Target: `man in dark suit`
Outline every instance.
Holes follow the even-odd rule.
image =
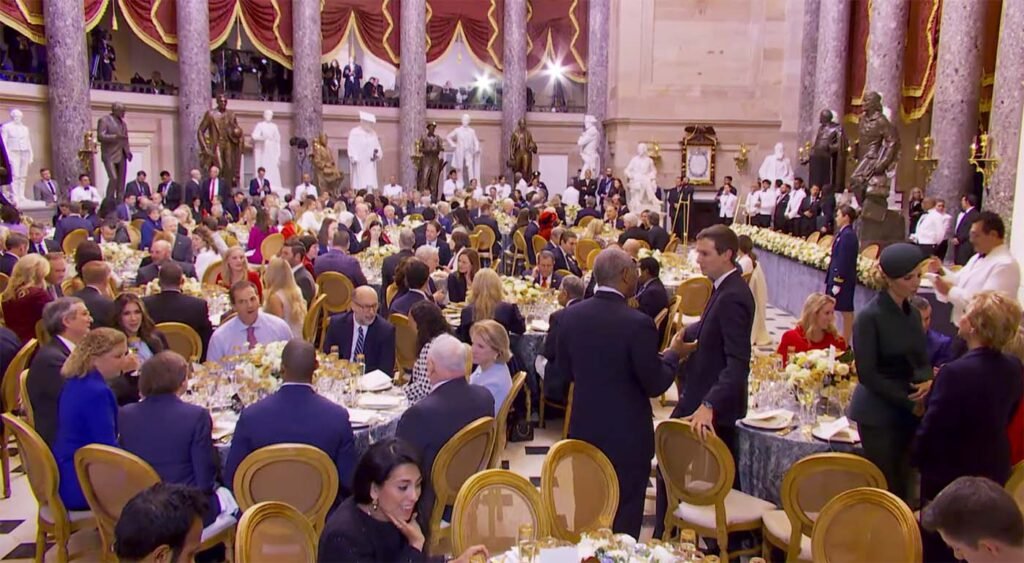
[[[588,217],[592,217],[596,219],[601,219],[601,213],[596,209],[597,205],[597,201],[595,197],[587,196],[584,201],[584,207],[577,212],[575,224],[578,226],[583,218]]]
[[[209,316],[209,309],[206,300],[182,294],[181,287],[184,280],[184,275],[180,265],[173,262],[167,262],[159,270],[159,283],[161,288],[161,292],[143,298],[143,302],[148,313],[154,323],[177,322],[189,325],[197,331],[203,344],[204,356],[212,333],[212,326]]]
[[[250,181],[249,188],[249,196],[252,198],[260,198],[272,192],[269,180],[265,176],[266,171],[264,167],[259,167],[257,171],[257,176]]]
[[[480,213],[478,217],[474,218],[474,225],[485,225],[491,229],[495,236],[495,242],[492,249],[492,253],[496,256],[500,253],[501,237],[499,226],[496,220],[493,216],[493,207],[491,203],[485,201],[479,206]]]
[[[432,301],[429,285],[430,279],[428,266],[422,261],[414,257],[406,260],[405,265],[405,279],[406,289],[395,296],[390,305],[389,315],[396,313],[404,315],[408,315],[413,305],[421,301]]]
[[[176,186],[180,188],[180,185],[173,181],[170,172],[166,170],[160,171],[160,181],[157,187],[157,193],[161,194],[165,199],[165,203],[169,203],[169,193],[172,187]]]
[[[133,195],[137,197],[143,196],[148,197],[152,197],[152,191],[150,186],[146,180],[147,179],[147,175],[145,171],[138,171],[136,177],[136,179],[128,183],[125,188],[125,195]]]
[[[86,306],[80,299],[72,297],[63,297],[49,303],[44,307],[42,320],[44,328],[51,336],[51,341],[39,348],[30,365],[27,381],[27,389],[34,416],[35,429],[51,449],[55,442],[58,426],[58,407],[60,394],[64,383],[64,378],[60,372],[73,347],[79,343],[91,329],[92,319]]]
[[[240,191],[236,191],[231,198],[222,201],[222,206],[225,213],[230,216],[231,222],[239,222],[243,212],[247,206],[244,193]]]
[[[576,248],[578,240],[577,234],[567,229],[562,234],[560,241],[553,251],[555,262],[555,271],[566,270],[578,277],[582,277],[582,271],[575,257]]]
[[[333,460],[337,468],[340,487],[337,502],[351,494],[352,481],[357,459],[354,436],[346,408],[318,395],[312,384],[313,374],[317,366],[315,349],[311,343],[296,338],[286,343],[281,359],[283,384],[277,392],[243,409],[237,423],[224,473],[226,483],[232,483],[237,467],[250,453],[267,446],[284,443],[306,444],[321,450]]]
[[[316,284],[312,275],[306,267],[304,263],[305,247],[301,241],[294,238],[292,240],[286,241],[281,250],[279,256],[287,262],[292,269],[295,280],[308,306],[313,301],[316,291]]]
[[[684,364],[679,401],[672,414],[673,418],[688,417],[699,435],[716,434],[728,446],[737,464],[741,463],[736,451],[735,422],[746,415],[747,403],[747,383],[751,353],[751,336],[755,306],[752,294],[735,263],[739,245],[736,233],[725,225],[715,225],[699,232],[696,244],[697,260],[703,274],[712,280],[715,288],[699,322],[688,326],[681,332],[687,342],[696,343],[696,349]],[[655,535],[662,533],[667,502],[663,484],[659,476]]]
[[[317,258],[314,263],[314,277],[318,279],[321,274],[329,271],[343,274],[351,281],[354,287],[359,287],[367,284],[367,280],[361,269],[360,262],[347,253],[350,246],[351,235],[347,230],[339,228],[331,242],[331,248],[325,253]]]
[[[327,330],[323,345],[323,352],[330,353],[334,347],[338,348],[339,358],[355,361],[359,355],[363,356],[366,372],[379,370],[390,375],[395,370],[395,329],[388,321],[378,315],[378,298],[375,290],[369,286],[363,286],[356,289],[353,294],[351,311],[333,317]]]
[[[439,261],[440,264],[448,264],[452,257],[452,252],[448,244],[443,237],[443,230],[437,221],[430,221],[425,224],[424,239],[417,247],[424,246],[437,248]]]
[[[133,216],[137,209],[136,205],[138,197],[127,192],[122,201],[116,205],[116,215],[118,220],[123,221],[131,221]]]
[[[979,213],[978,208],[978,196],[971,193],[962,196],[960,203],[962,211],[957,217],[954,233],[954,238],[952,239],[954,264],[962,266],[967,264],[974,252],[974,248],[969,238],[971,225],[977,220]]]
[[[94,261],[86,264],[83,268],[81,274],[85,287],[74,295],[84,302],[93,320],[92,328],[107,327],[112,327],[116,326],[113,321],[114,309],[114,301],[104,294],[109,290],[110,266],[106,262]]]
[[[431,207],[428,207],[422,210],[421,214],[423,218],[423,223],[414,229],[414,233],[416,237],[416,247],[422,246],[426,240],[426,229],[428,224],[433,221],[437,221],[437,213],[435,209]],[[442,228],[442,231],[438,238],[442,240],[447,240]]]
[[[548,250],[543,250],[538,256],[538,260],[533,279],[533,283],[543,288],[559,289],[563,276],[555,271],[555,257],[554,253]]]
[[[650,244],[647,231],[641,227],[639,218],[636,214],[630,213],[626,213],[623,217],[624,230],[620,235],[618,241],[619,245],[624,245],[627,240],[634,239]]]
[[[405,411],[398,424],[395,436],[410,443],[421,455],[422,492],[417,509],[420,528],[429,532],[429,521],[436,496],[431,485],[431,470],[437,453],[455,434],[477,419],[494,415],[494,398],[486,388],[469,384],[466,375],[467,350],[465,345],[454,337],[444,333],[433,340],[427,356],[427,372],[432,391],[427,396]]]
[[[194,266],[191,264],[175,261],[171,257],[171,244],[165,240],[155,240],[150,249],[151,262],[140,268],[136,277],[136,284],[142,286],[158,278],[159,274],[166,265],[174,263],[180,268],[184,275],[192,278],[196,277]]]
[[[670,239],[670,235],[666,229],[661,224],[660,214],[652,210],[648,215],[649,228],[647,232],[648,241],[651,246],[652,250],[664,251]]]
[[[45,239],[46,234],[45,229],[40,223],[33,223],[29,228],[29,237],[28,253],[32,253],[44,255],[53,252],[60,252],[60,249],[52,239]]]
[[[652,257],[647,257],[639,260],[639,284],[636,296],[638,305],[637,309],[654,319],[662,310],[668,308],[669,298],[665,287],[660,279],[660,264]]]
[[[5,244],[6,249],[0,257],[0,272],[8,276],[11,276],[15,265],[21,257],[27,254],[29,242],[26,236],[16,232],[11,232],[8,236]]]
[[[637,536],[640,532],[647,485],[651,470],[650,461],[654,454],[654,434],[650,398],[659,396],[672,384],[679,357],[688,351],[680,337],[674,338],[671,349],[659,358],[658,337],[653,321],[641,312],[630,308],[625,297],[636,294],[637,270],[631,257],[619,248],[609,248],[601,252],[596,259],[594,273],[598,286],[593,297],[565,310],[561,317],[556,350],[558,369],[576,383],[568,437],[589,442],[602,451],[616,468],[619,484],[620,502],[613,526],[615,532]]]
[[[539,215],[538,208],[532,207],[528,210],[529,222],[524,229],[523,235],[525,239],[527,256],[529,264],[536,264],[537,258],[533,244],[533,237],[540,233],[540,229],[537,222]]]
[[[205,179],[200,183],[199,196],[201,203],[202,209],[209,213],[214,198],[219,197],[222,203],[226,203],[231,197],[231,191],[229,182],[219,177],[220,168],[212,165],[209,169],[209,177]]]
[[[559,404],[565,404],[567,398],[569,383],[569,377],[558,369],[557,354],[558,348],[557,344],[561,327],[561,318],[566,309],[582,301],[585,287],[582,278],[573,275],[564,277],[561,283],[557,297],[558,303],[562,308],[551,314],[549,318],[549,328],[543,344],[542,355],[547,361],[544,371],[542,382],[545,398]]]
[[[401,261],[414,255],[413,249],[416,241],[414,231],[404,227],[399,233],[398,241],[399,252],[385,258],[382,264],[382,280],[381,291],[386,294],[387,289],[394,281],[394,274]]]
[[[169,209],[174,209],[178,206],[184,204],[189,205],[194,197],[200,197],[201,191],[200,187],[201,177],[198,169],[193,169],[189,180],[184,185],[171,181],[169,172],[167,176],[167,183],[161,184],[166,186],[164,193],[165,203]]]
[[[172,215],[168,215],[162,219],[161,224],[163,232],[174,237],[171,256],[175,261],[187,264],[191,264],[195,261],[193,246],[190,237],[180,232],[179,228],[180,224],[178,218]]]
[[[112,242],[122,244],[126,244],[130,243],[130,237],[125,227],[116,219],[112,218],[107,218],[100,226],[99,231],[95,239],[97,243],[107,243]]]
[[[82,217],[82,207],[81,202],[71,202],[69,205],[69,215],[59,220],[55,227],[54,240],[59,247],[62,247],[64,238],[69,233],[75,230],[82,229],[91,234],[94,228],[92,222]]]
[[[790,199],[790,188],[789,184],[782,184],[777,197],[772,219],[772,229],[778,231],[785,233],[790,233],[789,221],[786,217],[786,212]]]
[[[597,181],[596,193],[597,201],[601,203],[612,187],[614,182],[613,170],[609,167],[600,175]]]

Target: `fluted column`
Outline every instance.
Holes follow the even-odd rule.
[[[399,151],[401,184],[408,190],[415,190],[417,173],[412,157],[416,140],[424,133],[426,105],[426,0],[401,0],[401,24],[400,43],[401,47],[400,92],[400,144]]]
[[[590,0],[588,14],[588,45],[587,68],[587,91],[586,104],[587,114],[594,116],[599,124],[603,124],[607,117],[609,60],[608,47],[610,32],[610,0]],[[598,128],[601,133],[600,154],[604,154],[605,140],[603,126]]]
[[[321,33],[321,0],[293,0],[293,89],[292,93],[293,121],[296,136],[311,139],[322,133],[322,108]]]
[[[798,141],[801,146],[806,142],[811,141],[815,133],[816,117],[821,108],[816,107],[815,92],[815,83],[821,0],[805,0],[802,24],[802,57],[800,77],[799,116],[798,125]]]
[[[512,134],[519,119],[526,115],[526,64],[527,44],[526,21],[526,0],[504,0],[503,39],[504,43],[502,111],[502,142],[499,150],[501,167],[506,166],[508,148]],[[511,174],[507,180],[512,182]]]
[[[847,93],[846,76],[851,0],[825,0],[820,5],[815,81],[815,102],[814,115],[824,109],[832,109],[837,121],[841,121],[845,109]]]
[[[199,125],[205,113],[211,106],[209,18],[207,0],[176,0],[177,38],[177,49],[180,79],[178,121],[178,145],[177,156],[180,181],[187,177],[188,171],[200,166],[200,154],[197,135]]]
[[[909,12],[910,0],[876,0],[869,3],[871,11],[869,18],[870,22],[866,79],[866,91],[876,91],[881,94],[883,105],[893,109],[893,115],[897,115],[901,96],[903,73],[903,62],[906,45],[907,23]]]
[[[997,213],[1009,224],[1013,214],[1014,197],[1018,167],[1018,153],[1020,142],[1022,111],[1024,104],[1024,90],[1021,85],[1024,80],[1024,2],[1003,2],[996,66],[996,71],[990,125],[993,151],[1000,161],[990,182],[984,200],[984,207]]]
[[[942,5],[935,91],[932,110],[931,133],[938,165],[927,189],[928,195],[944,199],[948,207],[955,210],[960,196],[968,190],[972,182],[973,170],[968,161],[970,144],[977,131],[982,68],[980,43],[987,0],[944,0]]]
[[[90,102],[86,40],[81,2],[44,1],[48,70],[48,91],[50,118],[50,141],[51,151],[49,165],[55,179],[65,195],[70,187],[77,184],[77,178],[81,168],[78,158],[78,152],[83,146],[84,134],[94,127],[90,118]]]

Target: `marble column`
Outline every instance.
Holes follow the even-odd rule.
[[[506,168],[507,154],[510,140],[517,123],[526,113],[526,80],[527,76],[526,59],[527,54],[526,7],[526,0],[504,0],[503,40],[504,44],[502,110],[502,128],[501,145],[498,150],[500,156],[499,161],[502,167]],[[508,181],[514,183],[510,170]]]
[[[903,60],[907,41],[906,37],[910,0],[876,0],[869,3],[871,12],[869,18],[870,22],[866,76],[866,91],[876,91],[881,94],[883,105],[892,109],[895,117],[899,112],[899,102],[902,98]]]
[[[293,47],[293,83],[292,98],[294,135],[312,140],[322,132],[322,107],[321,34],[321,0],[294,0],[292,17]]]
[[[44,3],[45,13],[48,69],[49,133],[50,156],[47,164],[44,159],[37,158],[37,163],[50,166],[54,179],[61,188],[62,195],[66,196],[68,189],[78,183],[78,176],[83,170],[78,158],[78,151],[82,148],[85,133],[96,128],[91,119],[86,37],[81,2],[48,1]]]
[[[212,107],[210,72],[210,61],[209,15],[207,0],[176,0],[177,42],[180,82],[178,98],[178,135],[179,141],[177,149],[178,172],[176,176],[179,182],[186,181],[189,170],[200,167],[200,154],[197,135],[199,125],[206,111]]]
[[[411,157],[414,151],[416,140],[425,133],[426,97],[426,0],[401,0],[401,31],[400,35],[401,51],[401,67],[399,75],[400,103],[400,138],[399,157],[400,181],[406,190],[415,190],[417,174],[416,166]]]
[[[969,163],[969,146],[977,132],[982,69],[980,40],[983,29],[987,0],[943,0],[940,24],[941,32],[938,49],[936,84],[932,110],[931,133],[934,140],[934,150],[938,163],[927,190],[927,195],[945,199],[948,210],[957,211],[960,195],[969,190],[973,177],[973,168]]]
[[[816,130],[817,115],[821,108],[816,108],[815,91],[815,77],[816,73],[819,23],[821,0],[805,0],[804,5],[804,10],[802,22],[802,44],[801,48],[802,56],[800,78],[799,115],[798,126],[798,142],[800,147],[807,142],[812,141]]]
[[[594,116],[601,125],[607,118],[609,61],[608,46],[610,36],[610,0],[590,0],[588,12],[588,42],[586,98],[586,108],[587,114]],[[601,130],[600,152],[603,156],[606,148],[604,129],[602,125]]]
[[[812,115],[817,115],[823,109],[831,109],[836,116],[836,120],[841,122],[845,110],[847,93],[846,74],[847,63],[851,0],[827,0],[820,3],[815,80],[815,101]],[[811,123],[818,123],[815,118]]]
[[[991,133],[992,150],[999,161],[984,197],[983,207],[998,213],[1008,224],[1013,216],[1014,200],[1017,180],[1018,162],[1024,92],[1021,85],[1024,80],[1024,2],[1004,1],[1002,10],[991,115],[989,129]]]

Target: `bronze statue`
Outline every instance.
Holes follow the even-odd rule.
[[[111,108],[111,113],[100,118],[97,125],[97,136],[100,146],[101,159],[108,177],[108,183],[105,196],[113,198],[117,203],[122,200],[125,187],[127,163],[133,158],[129,147],[127,126],[124,120],[125,108],[122,103],[114,103]]]
[[[441,172],[445,164],[441,159],[441,155],[444,149],[443,139],[435,134],[437,122],[431,122],[426,125],[427,133],[418,140],[417,179],[416,189],[421,193],[425,190],[429,190],[435,201],[439,201],[438,189]]]
[[[850,186],[861,205],[861,243],[882,242],[902,239],[904,235],[902,214],[888,209],[888,200],[899,156],[900,142],[897,129],[883,113],[881,95],[876,92],[867,92],[863,100],[863,112],[858,129],[859,137],[858,150],[861,154],[857,165],[850,178]]]
[[[338,168],[335,160],[329,148],[326,133],[321,133],[318,137],[313,140],[311,158],[316,174],[316,182],[319,186],[321,190],[333,195],[337,195],[343,178],[343,174]]]
[[[238,186],[238,178],[240,171],[243,133],[233,112],[227,111],[227,97],[223,94],[217,94],[216,99],[216,108],[206,112],[199,126],[198,137],[201,164],[206,169],[215,164],[220,170],[220,176],[227,180],[233,192]]]
[[[844,190],[845,178],[846,140],[842,125],[834,121],[834,116],[831,110],[825,109],[820,112],[820,125],[808,156],[801,160],[801,164],[809,164],[809,184],[823,187],[827,184],[832,184],[835,193],[840,193]]]
[[[537,146],[533,139],[532,135],[526,126],[526,122],[525,118],[521,118],[518,123],[517,127],[510,138],[508,166],[512,169],[513,173],[521,173],[523,178],[528,179],[532,177],[532,173],[533,155],[537,153]]]

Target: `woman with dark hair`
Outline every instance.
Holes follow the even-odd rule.
[[[397,438],[389,438],[372,445],[361,458],[355,470],[353,482],[353,496],[343,501],[327,521],[320,538],[317,561],[336,563],[375,561],[417,562],[432,560],[425,552],[425,537],[415,517],[415,508],[420,496],[422,477],[419,467],[419,457],[411,445]],[[476,556],[488,557],[484,546],[472,546],[454,561],[465,562]]]
[[[449,275],[447,284],[449,301],[453,303],[460,303],[466,300],[468,289],[472,284],[473,278],[480,269],[480,261],[478,253],[475,250],[467,248],[460,253],[456,260],[456,268]]]
[[[452,258],[449,263],[444,265],[448,270],[454,270],[457,268],[458,260],[462,252],[468,248],[470,244],[469,234],[463,230],[460,229],[452,232],[449,238],[452,252]]]
[[[325,218],[322,222],[317,236],[318,248],[318,255],[321,255],[327,252],[332,243],[334,235],[338,229],[338,223],[335,219]]]
[[[859,241],[856,233],[852,226],[858,215],[858,211],[847,205],[841,205],[835,215],[837,233],[833,242],[831,256],[826,276],[825,294],[835,299],[835,310],[840,312],[842,320],[842,336],[846,342],[852,342],[853,324],[854,296],[857,279],[857,263],[859,252]]]
[[[417,339],[418,357],[413,369],[410,382],[403,388],[410,404],[414,404],[428,395],[431,387],[427,372],[427,355],[434,339],[441,334],[452,334],[452,329],[438,306],[428,301],[422,301],[412,306],[410,310],[409,317],[417,332]]]
[[[87,239],[79,244],[75,251],[74,259],[75,275],[70,279],[68,287],[62,291],[67,295],[73,295],[84,288],[85,284],[82,279],[81,274],[85,265],[91,262],[104,260],[101,247],[94,241]],[[141,264],[143,267],[146,263]]]
[[[12,206],[4,205],[0,207],[0,226],[7,228],[10,232],[17,232],[28,236],[28,227],[21,222],[21,215],[19,211]]]
[[[460,226],[464,228],[469,232],[474,231],[475,226],[469,214],[468,210],[464,207],[461,207],[452,211],[452,215],[455,221],[454,227]]]
[[[137,356],[140,362],[144,362],[158,353],[167,349],[168,345],[164,335],[158,330],[148,314],[140,297],[136,294],[124,292],[114,300],[114,314],[108,325],[126,334],[129,350]],[[119,377],[107,381],[115,395],[119,406],[139,401],[139,385],[137,373],[124,373]]]
[[[264,207],[258,207],[256,213],[256,219],[250,231],[246,249],[253,252],[248,258],[249,263],[256,264],[261,264],[263,260],[261,249],[262,242],[270,235],[278,232],[277,227],[272,225],[270,219],[269,215]]]
[[[384,229],[378,215],[372,213],[367,220],[367,224],[362,233],[360,247],[360,251],[370,248],[378,247],[391,244],[391,241]]]

